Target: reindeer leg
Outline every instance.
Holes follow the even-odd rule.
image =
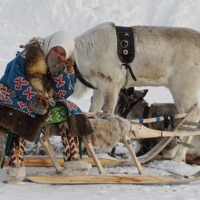
[[[132,144],[130,139],[126,136],[123,137],[123,142],[129,151],[132,157],[135,162],[137,167],[140,174],[145,174],[145,171],[141,164],[136,156],[132,147]]]

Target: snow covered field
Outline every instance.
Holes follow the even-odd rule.
[[[76,37],[97,24],[108,21],[113,21],[117,25],[125,26],[140,25],[151,25],[193,28],[200,31],[200,25],[199,21],[200,17],[200,2],[193,0],[102,0],[26,0],[0,0],[0,45],[1,49],[0,64],[0,76],[2,76],[7,63],[14,57],[16,52],[20,50],[18,45],[24,44],[31,38],[35,36],[45,37],[58,30],[66,30]],[[142,199],[154,200],[167,199],[174,200],[178,198],[184,200],[195,200],[199,199],[200,191],[199,192],[200,181],[186,184],[144,185],[117,185],[109,184],[103,185],[99,184],[95,185],[45,185],[30,183],[4,184],[2,181],[6,179],[6,166],[0,172],[0,200],[10,199],[9,200],[19,199],[23,200],[27,199],[31,200],[36,199],[42,200],[67,199],[88,199],[103,200]],[[146,170],[148,174],[159,174],[163,175],[168,174],[166,168],[181,174],[190,175],[200,170],[200,166],[192,166],[182,163],[178,164],[170,161],[159,161],[149,164]],[[150,103],[159,102],[173,102],[171,95],[167,89],[162,87],[155,88],[151,87],[146,98]],[[91,91],[89,91],[81,100],[71,99],[74,102],[84,111],[88,111],[90,103]],[[106,170],[118,173],[137,173],[136,168],[131,166],[122,168],[106,168]],[[54,168],[32,168],[27,168],[27,172],[32,173],[53,172]],[[51,140],[55,145],[59,145],[60,139],[55,137]],[[127,151],[122,145],[117,151]]]

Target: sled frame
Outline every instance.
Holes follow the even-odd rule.
[[[138,158],[136,156],[131,144],[130,138],[138,139],[139,138],[148,138],[157,137],[161,136],[161,131],[155,130],[154,130],[147,128],[141,124],[140,124],[130,121],[132,124],[131,126],[132,134],[128,136],[124,136],[122,140],[122,141],[125,145],[129,151],[137,167],[139,173],[144,175],[145,171],[141,163],[147,162],[148,161],[158,154],[162,149],[177,136],[183,136],[196,135],[200,134],[200,131],[190,131],[182,132],[179,130],[180,126],[183,130],[183,126],[184,122],[189,123],[191,123],[189,121],[198,110],[198,108],[196,104],[195,105],[191,107],[186,115],[176,127],[173,132],[163,131],[162,132],[162,136],[165,137],[170,137],[168,138],[164,138],[151,150],[146,154],[145,155]],[[105,170],[104,170],[103,166],[96,155],[94,151],[90,140],[83,137],[83,141],[85,145],[87,150],[94,161],[101,175],[102,174],[106,174]],[[56,169],[59,172],[63,170],[62,168],[56,159],[56,157],[51,144],[49,140],[45,141],[41,138],[40,137],[40,141],[42,145],[46,150]],[[196,126],[200,125],[197,123],[195,123]],[[195,124],[191,122],[192,126],[193,125]]]

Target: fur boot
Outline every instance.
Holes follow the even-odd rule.
[[[13,147],[11,153],[8,158],[9,158],[8,169],[8,177],[9,181],[17,181],[22,180],[24,179],[26,174],[25,169],[23,156],[24,154],[24,150],[26,142],[27,141],[23,139],[16,136],[13,142]]]
[[[65,173],[67,173],[71,174],[72,171],[88,171],[92,168],[91,164],[86,162],[82,160],[81,159],[79,155],[78,149],[75,142],[75,138],[73,137],[67,136],[67,130],[66,130],[63,125],[60,130],[63,147],[64,163],[64,168],[66,169]]]

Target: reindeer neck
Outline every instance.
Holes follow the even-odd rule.
[[[146,105],[144,108],[143,117],[145,119],[149,117],[150,106]]]
[[[144,113],[145,107],[147,111],[148,104],[144,99],[140,99],[137,103],[135,101],[134,105],[132,104],[130,112],[127,114],[126,118],[131,119],[140,119],[144,118]],[[146,111],[145,113],[147,113]],[[146,117],[146,114],[145,115]]]
[[[131,111],[134,112],[135,112],[136,109],[134,108],[141,107],[145,106],[144,107],[147,105],[149,105],[143,100],[140,99],[132,103],[127,107],[125,109],[122,114],[123,119],[124,118],[127,118],[127,116]]]

